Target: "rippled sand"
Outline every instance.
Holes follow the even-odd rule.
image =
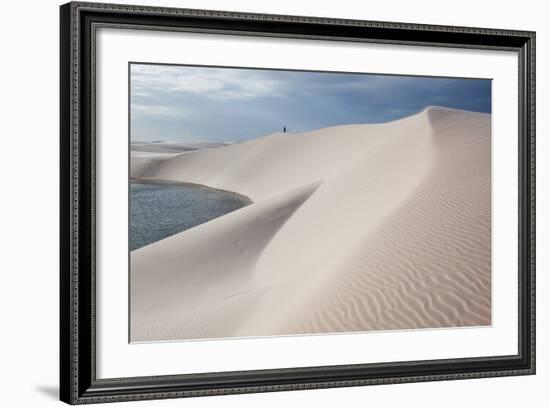
[[[275,134],[242,143],[172,155],[132,154],[132,178],[190,182],[235,192],[252,198],[253,204],[131,253],[131,340],[139,341],[297,334],[491,325],[491,115],[436,107],[431,107],[416,115],[392,123],[340,126],[299,134]]]

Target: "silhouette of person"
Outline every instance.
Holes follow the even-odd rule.
[[[286,133],[286,126],[283,127],[283,132]]]

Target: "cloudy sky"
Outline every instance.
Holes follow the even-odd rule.
[[[483,112],[491,112],[491,80],[331,73],[245,69],[131,64],[131,137],[133,141],[204,141],[233,142],[254,138],[282,130],[285,125],[288,132],[301,132],[334,125],[383,122],[397,119],[418,112],[430,104]]]

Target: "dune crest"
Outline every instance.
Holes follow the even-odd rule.
[[[389,123],[332,127],[299,134],[275,134],[241,143],[171,155],[132,154],[131,176],[138,179],[189,182],[232,191],[252,198],[254,204],[131,253],[131,339],[135,341],[338,332],[384,329],[409,329],[491,324],[491,115],[432,106],[415,115]]]

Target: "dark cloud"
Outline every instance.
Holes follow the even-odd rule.
[[[153,65],[132,65],[131,75],[132,139],[142,141],[163,139],[172,141],[187,140],[235,141],[248,139],[280,131],[285,124],[289,131],[306,131],[324,127],[344,124],[385,122],[410,115],[430,105],[436,105],[483,112],[491,112],[491,80],[338,73],[219,68]]]

